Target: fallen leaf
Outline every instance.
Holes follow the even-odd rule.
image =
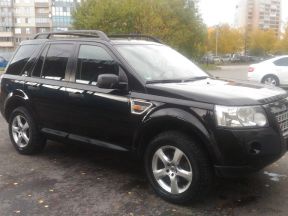
[[[29,194],[28,193],[28,197],[31,197],[33,195]]]
[[[47,208],[50,206],[48,205],[43,206],[46,208]]]
[[[16,210],[16,211],[14,212],[18,214],[22,212],[20,210]]]
[[[49,189],[49,192],[54,192],[54,189]]]
[[[45,202],[43,200],[39,200],[38,203],[41,204]]]
[[[19,184],[16,182],[12,184],[17,185]]]

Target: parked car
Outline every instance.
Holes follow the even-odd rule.
[[[230,54],[226,54],[226,55],[221,56],[222,63],[223,63],[227,64],[231,62],[231,55]]]
[[[232,64],[233,63],[240,63],[241,61],[241,55],[239,54],[233,54],[230,60]]]
[[[160,197],[175,203],[184,203],[203,198],[212,184],[214,175],[223,176],[237,176],[257,171],[279,159],[287,150],[288,126],[288,99],[286,91],[276,87],[266,87],[262,85],[215,79],[204,72],[189,60],[171,48],[151,37],[138,35],[108,36],[100,31],[70,31],[58,33],[52,32],[39,34],[32,40],[21,42],[6,71],[1,77],[0,111],[9,124],[9,133],[12,144],[20,154],[34,154],[43,150],[47,139],[57,140],[68,143],[79,142],[120,151],[129,151],[143,160],[147,177],[153,189]]]
[[[0,56],[0,68],[5,68],[7,65],[8,61],[4,58]]]
[[[219,64],[223,63],[223,62],[220,56],[208,55],[206,55],[201,58],[201,63],[204,64]]]
[[[288,85],[288,55],[284,56],[280,56],[255,64],[250,65],[248,69],[248,79],[252,81],[255,81],[261,83],[277,86],[284,86]]]
[[[200,62],[203,64],[214,64],[214,60],[213,55],[205,55],[201,58]]]

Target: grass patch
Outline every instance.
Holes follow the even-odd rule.
[[[217,70],[221,70],[221,67],[217,65],[213,64],[203,64],[199,65],[205,72],[206,70],[209,71]]]

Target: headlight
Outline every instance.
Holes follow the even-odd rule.
[[[265,112],[263,108],[259,106],[243,107],[234,107],[220,106],[216,105],[215,108],[215,112],[218,126],[229,127],[263,127],[268,125],[268,123]]]

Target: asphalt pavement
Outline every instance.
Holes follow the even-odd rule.
[[[228,179],[216,179],[213,189],[206,199],[200,202],[183,206],[170,204],[157,197],[153,192],[146,179],[141,163],[128,153],[106,150],[87,145],[63,144],[49,141],[45,151],[41,154],[34,156],[27,156],[19,155],[14,149],[8,137],[7,123],[0,116],[0,216],[21,215],[34,216],[45,215],[54,216],[79,215],[83,216],[98,215],[125,215],[129,216],[148,215],[178,216],[187,215],[287,215],[288,208],[288,160],[287,156],[256,174],[244,178]],[[238,66],[225,70],[212,72],[227,78],[236,77],[241,78],[246,76],[243,70],[244,66]]]
[[[248,65],[227,65],[225,66],[220,66],[220,69],[211,71],[209,71],[210,73],[211,74],[217,77],[232,79],[237,80],[242,80],[240,81],[247,80],[248,78],[247,74],[248,72]]]

